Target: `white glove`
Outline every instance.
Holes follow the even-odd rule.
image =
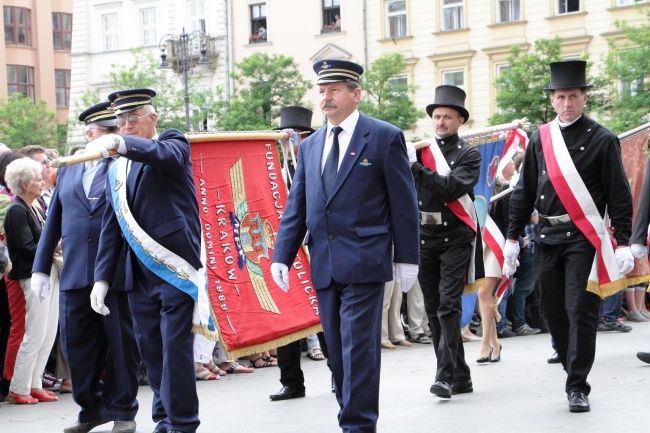
[[[631,251],[633,256],[638,259],[642,259],[647,258],[648,254],[648,251],[647,246],[640,244],[632,244],[631,247]]]
[[[406,141],[406,145],[407,153],[409,161],[411,164],[415,162],[417,162],[417,157],[416,150],[412,142],[410,141]]]
[[[41,303],[45,298],[45,297],[49,296],[51,292],[50,281],[50,277],[44,273],[38,272],[33,272],[30,283],[32,292]]]
[[[519,244],[515,241],[514,243],[507,240],[503,249],[504,261],[502,273],[509,276],[513,275],[519,265],[518,258],[520,250]]]
[[[298,144],[298,136],[296,132],[292,129],[288,128],[289,129],[284,129],[280,132],[285,133],[289,133],[290,135],[290,141],[293,146],[297,146]]]
[[[101,153],[103,158],[109,158],[111,155],[107,152],[110,150],[117,150],[121,143],[125,143],[122,137],[118,135],[114,134],[107,134],[96,139],[90,142],[86,146],[85,153]]]
[[[394,279],[400,284],[402,292],[406,293],[411,289],[417,280],[419,268],[419,265],[415,264],[407,263],[395,263],[395,275]]]
[[[95,282],[90,296],[91,306],[93,310],[99,314],[106,316],[106,315],[110,314],[110,310],[105,306],[104,301],[109,288],[109,286],[107,282],[103,280]]]
[[[289,287],[289,271],[288,266],[282,263],[276,263],[272,263],[270,268],[273,280],[285,293],[288,293]]]
[[[630,247],[620,247],[615,250],[615,256],[621,275],[625,275],[632,271],[634,267],[634,257]]]

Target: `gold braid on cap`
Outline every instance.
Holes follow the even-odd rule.
[[[322,70],[318,73],[319,78],[327,78],[333,76],[344,76],[358,81],[360,75],[354,72],[347,69],[325,69],[327,70]]]
[[[84,121],[86,124],[93,123],[98,120],[107,119],[115,119],[115,115],[114,111],[110,110],[102,110],[104,111],[97,112],[90,115],[85,118]]]

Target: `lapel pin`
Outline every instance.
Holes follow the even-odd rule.
[[[357,154],[354,152],[350,152],[351,157],[352,156],[355,156]]]

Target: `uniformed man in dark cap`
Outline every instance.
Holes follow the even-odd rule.
[[[549,88],[551,102],[558,117],[533,133],[525,153],[521,176],[510,200],[510,221],[504,253],[504,273],[512,274],[516,268],[519,249],[517,240],[535,208],[539,213],[539,221],[534,230],[535,252],[535,280],[541,289],[540,307],[548,325],[559,358],[567,374],[565,389],[571,413],[590,411],[588,397],[591,388],[586,379],[594,363],[600,296],[626,288],[625,275],[634,268],[634,260],[628,242],[631,234],[632,200],[628,182],[621,160],[620,143],[617,136],[584,113],[588,89],[593,87],[586,82],[586,62],[578,60],[550,63],[551,81]],[[608,213],[617,247],[613,248],[604,217]]]
[[[85,433],[102,424],[114,421],[113,432],[130,433],[136,430],[139,355],[135,342],[132,319],[124,284],[124,271],[120,268],[104,301],[112,314],[103,317],[95,313],[88,302],[94,282],[94,268],[97,255],[103,214],[107,204],[104,190],[109,160],[103,160],[58,169],[57,184],[48,209],[48,216],[36,252],[31,283],[38,296],[49,284],[54,252],[58,249],[63,238],[63,267],[60,271],[60,325],[62,346],[70,368],[73,398],[80,407],[77,423],[64,429],[64,433]],[[90,107],[79,115],[79,120],[84,122],[88,139],[92,140],[117,131],[116,118],[110,102],[103,102]]]
[[[455,86],[443,85],[436,88],[434,102],[426,107],[426,112],[432,119],[435,130],[435,138],[430,140],[430,145],[417,153],[417,160],[412,167],[417,189],[420,214],[420,271],[418,276],[430,325],[437,362],[435,381],[429,391],[442,398],[451,398],[453,394],[473,392],[470,370],[465,360],[460,324],[464,286],[483,277],[480,231],[473,203],[474,199],[473,190],[479,179],[481,160],[480,152],[459,137],[458,130],[469,118],[469,113],[465,106],[465,91]]]
[[[275,282],[284,290],[288,290],[288,272],[303,241],[309,248],[311,260],[311,277],[317,292],[319,313],[323,327],[340,410],[338,419],[343,432],[375,432],[378,414],[381,343],[381,323],[384,283],[393,279],[393,262],[397,270],[395,278],[405,287],[411,287],[416,280],[418,265],[418,229],[416,196],[403,133],[393,125],[362,115],[357,109],[361,96],[359,78],[364,70],[359,64],[343,60],[322,60],[314,63],[313,68],[318,77],[321,110],[328,120],[327,125],[301,143],[294,180],[280,226],[272,260],[271,271]]]
[[[194,433],[199,425],[197,397],[193,355],[193,310],[206,284],[192,279],[201,273],[202,266],[200,256],[201,234],[189,142],[183,133],[173,128],[158,134],[156,130],[157,115],[151,102],[156,92],[147,88],[113,92],[108,97],[115,109],[120,135],[110,134],[89,143],[89,149],[101,152],[106,158],[109,150],[117,150],[120,156],[109,174],[109,207],[104,215],[91,302],[94,310],[105,315],[111,311],[104,305],[105,296],[119,261],[115,248],[124,236],[129,246],[126,261],[126,281],[137,343],[148,374],[150,386],[154,392],[152,418],[157,424],[156,431],[170,433]]]

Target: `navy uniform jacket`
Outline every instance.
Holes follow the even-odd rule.
[[[200,254],[201,234],[192,168],[189,141],[179,130],[171,129],[165,131],[156,139],[146,139],[123,135],[127,151],[124,156],[131,160],[129,173],[126,182],[128,204],[133,216],[143,230],[154,240],[164,247],[181,257],[197,269],[201,269]],[[122,238],[120,228],[112,206],[110,189],[107,185],[106,191],[109,202],[103,217],[98,259],[95,268],[95,281],[104,280],[111,284],[120,258],[119,246]],[[126,265],[126,288],[132,287],[133,266],[141,266],[148,277],[156,283],[162,282],[140,264],[130,247]]]
[[[469,193],[471,201],[474,201],[473,187],[478,183],[482,158],[478,149],[459,138],[458,133],[444,139],[436,139],[440,149],[451,170],[447,176],[442,176],[422,164],[421,152],[418,152],[418,162],[415,162],[411,168],[416,182],[419,205],[420,210],[424,212],[440,212],[443,224],[439,225],[421,225],[421,238],[435,242],[441,247],[475,242],[475,232],[452,212],[445,203],[450,203]]]
[[[562,135],[574,164],[602,217],[606,208],[614,229],[614,237],[619,245],[627,245],[631,234],[632,200],[628,180],[623,168],[619,140],[616,135],[584,114],[576,122],[562,130]],[[521,175],[510,201],[510,222],[507,239],[516,239],[524,230],[534,209],[537,209],[540,215],[559,216],[567,213],[557,195],[546,170],[539,129],[533,133],[525,153]],[[549,227],[537,223],[534,230],[534,241],[546,244],[563,244],[586,239],[574,224]]]
[[[418,214],[414,183],[410,170],[402,131],[392,125],[360,114],[346,154],[341,163],[329,200],[322,185],[321,164],[326,128],[322,128],[301,143],[296,171],[287,204],[281,222],[272,261],[285,264],[290,267],[303,240],[309,248],[312,263],[311,276],[316,289],[328,287],[333,279],[342,284],[383,282],[392,280],[392,263],[419,263]],[[310,235],[305,239],[307,230]],[[392,250],[394,245],[394,261]]]
[[[97,255],[102,222],[102,217],[106,204],[106,195],[100,195],[97,203],[92,211],[83,188],[82,179],[84,168],[83,163],[59,169],[57,177],[57,184],[48,209],[48,217],[39,242],[32,272],[39,272],[50,275],[53,255],[60,238],[62,242],[65,271],[60,274],[60,291],[64,291],[85,288],[94,284],[94,268]],[[122,289],[122,278],[116,284],[118,289]]]

